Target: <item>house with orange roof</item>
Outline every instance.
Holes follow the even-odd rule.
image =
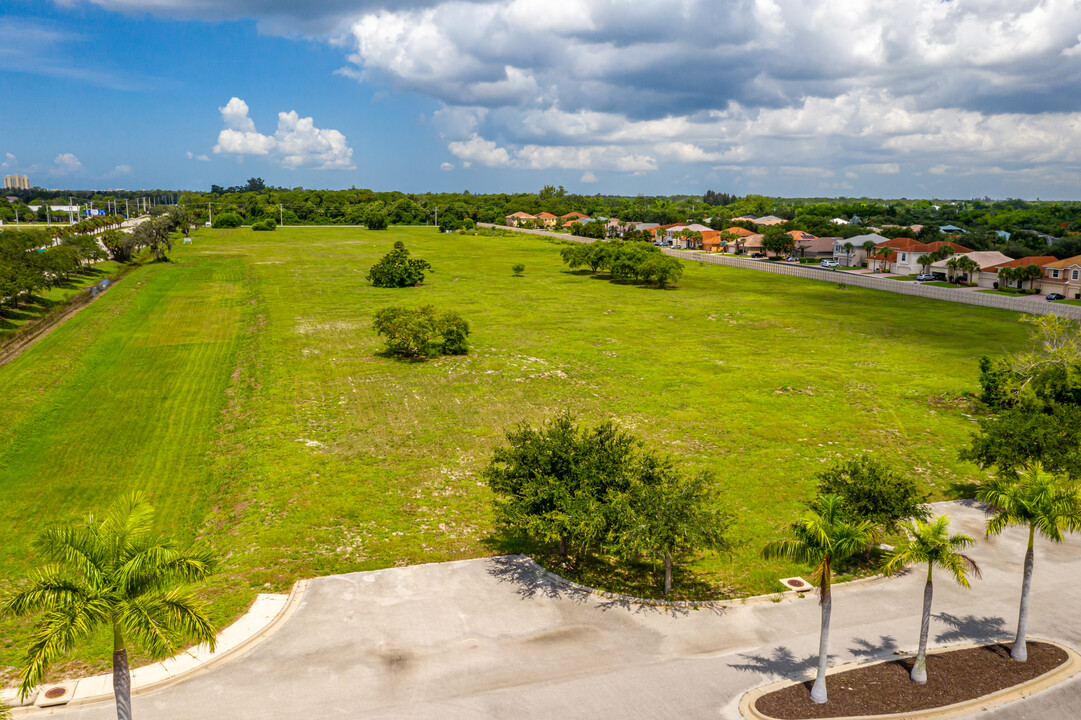
[[[1081,254],[1045,265],[1045,274],[1041,284],[1044,294],[1055,293],[1060,293],[1071,299],[1081,299]]]
[[[816,239],[815,235],[799,230],[791,230],[786,232],[795,242],[806,241]]]
[[[984,288],[1007,287],[1014,287],[1018,288],[1025,287],[1025,282],[1030,287],[1039,289],[1040,285],[1036,283],[1046,274],[1046,267],[1059,260],[1052,256],[1033,256],[1013,260],[989,266],[982,267],[977,281],[979,286]],[[999,271],[1004,268],[1016,268],[1027,267],[1033,264],[1041,269],[1041,276],[1032,281],[1017,280],[1000,279]]]
[[[546,228],[550,228],[555,226],[557,218],[555,215],[547,212],[541,212],[536,215],[535,218],[541,221]]]
[[[536,219],[534,215],[519,211],[505,217],[505,223],[507,226],[518,227],[524,224],[528,221],[532,221]]]
[[[563,215],[559,218],[562,222],[563,225],[568,226],[578,222],[592,219],[588,215],[575,211]]]
[[[935,252],[944,246],[951,246],[957,255],[971,253],[974,251],[953,241],[937,241],[930,243],[925,243],[906,236],[885,241],[876,243],[876,247],[886,247],[895,251],[884,257],[873,258],[868,261],[868,267],[872,269],[880,265],[888,267],[891,272],[902,274],[915,274],[923,272],[923,267],[919,262],[920,258],[930,253]]]
[[[736,235],[747,236],[758,234],[743,227],[737,226],[726,228],[725,232],[727,232]]]

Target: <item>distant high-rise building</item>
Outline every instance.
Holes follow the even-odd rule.
[[[4,177],[4,190],[30,190],[30,185],[29,180],[26,175],[8,175]]]

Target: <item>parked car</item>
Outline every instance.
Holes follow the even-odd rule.
[[[1065,295],[1060,293],[1050,293],[1046,295],[1046,301],[1051,302],[1065,299]]]
[[[820,266],[826,268],[835,268],[839,267],[839,263],[837,261],[829,259],[824,259],[820,262]]]
[[[752,258],[764,258],[765,254],[760,252],[756,252],[751,255]]]
[[[790,256],[785,258],[786,263],[787,262],[798,262],[798,258],[794,256]]]
[[[933,274],[922,273],[917,275],[916,280],[920,282],[931,281],[935,279]]]

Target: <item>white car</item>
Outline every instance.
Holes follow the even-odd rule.
[[[839,263],[837,261],[828,259],[824,259],[820,262],[820,266],[826,268],[834,268],[839,267]]]

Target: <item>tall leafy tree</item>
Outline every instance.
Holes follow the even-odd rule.
[[[1081,492],[1076,484],[1066,481],[1044,470],[1040,463],[1030,466],[1019,478],[999,477],[988,482],[977,490],[977,498],[991,507],[991,515],[986,524],[986,536],[997,535],[1011,525],[1028,528],[1028,538],[1024,565],[1017,631],[1011,651],[1011,659],[1024,662],[1027,658],[1026,632],[1029,610],[1029,597],[1034,564],[1034,541],[1037,533],[1052,542],[1063,543],[1065,533],[1081,528]]]
[[[29,582],[3,601],[0,610],[13,616],[36,615],[31,641],[22,664],[19,691],[24,696],[42,680],[49,665],[104,626],[113,634],[113,685],[119,720],[131,720],[130,680],[127,649],[130,642],[158,660],[178,652],[186,639],[214,646],[215,630],[190,584],[206,579],[216,567],[217,555],[207,547],[183,547],[172,538],[155,534],[152,530],[154,511],[144,495],[132,492],[119,498],[100,519],[90,514],[78,525],[48,527],[37,539],[36,549],[49,563],[30,573]]]
[[[688,477],[679,472],[670,458],[662,458],[651,452],[643,454],[636,464],[633,480],[629,490],[619,502],[618,522],[613,529],[612,538],[614,549],[621,554],[640,554],[664,562],[664,595],[671,593],[674,562],[705,550],[727,550],[731,547],[727,534],[731,519],[730,515],[717,507],[716,484],[711,474],[703,473]]]
[[[628,491],[637,441],[608,420],[594,428],[578,428],[572,416],[563,414],[536,429],[525,423],[506,433],[507,445],[496,449],[483,475],[495,495],[495,513],[498,523],[509,529],[547,543],[557,543],[560,554],[595,549],[603,542],[613,521],[614,498]]]
[[[821,495],[798,520],[786,526],[786,537],[772,541],[763,548],[762,555],[768,559],[783,559],[812,566],[812,581],[818,586],[821,615],[819,657],[817,675],[811,693],[811,699],[820,704],[827,702],[826,673],[828,658],[828,643],[832,603],[831,584],[835,564],[855,556],[871,543],[874,535],[872,523],[868,521],[853,522],[846,519],[841,497],[834,495]]]
[[[969,575],[980,576],[978,564],[960,551],[974,544],[974,539],[965,534],[949,534],[949,517],[939,516],[927,522],[917,520],[904,524],[905,537],[897,547],[887,556],[884,567],[886,573],[893,573],[911,564],[927,563],[927,570],[921,627],[917,656],[910,675],[913,681],[920,684],[927,683],[926,653],[933,593],[933,571],[936,566],[945,571],[962,587],[970,587]]]
[[[871,457],[863,456],[856,459],[839,461],[816,475],[818,492],[823,495],[836,495],[841,499],[843,512],[850,521],[870,521],[873,526],[885,532],[892,532],[900,529],[900,523],[913,518],[926,519],[929,514],[927,506],[928,495],[912,477],[898,472]]]

